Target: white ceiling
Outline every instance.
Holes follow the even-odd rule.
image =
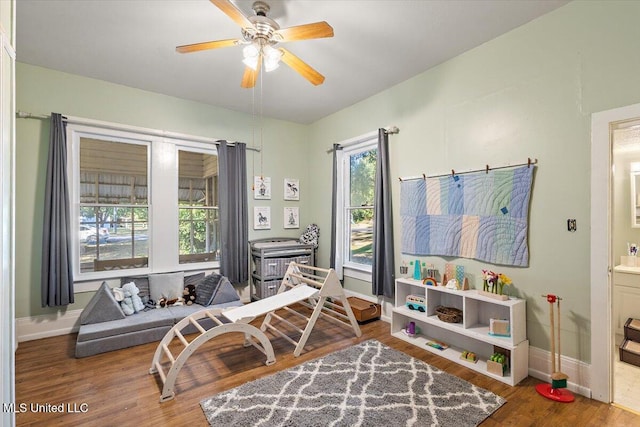
[[[256,86],[255,92],[239,87],[243,71],[241,46],[186,54],[176,53],[175,46],[219,39],[240,38],[240,28],[208,0],[18,0],[17,5],[17,61],[240,111],[251,113],[253,102],[262,93],[262,108],[265,116],[301,123],[310,123],[360,101],[566,4],[569,0],[416,0],[410,1],[322,0],[266,0],[271,6],[269,17],[277,21],[281,28],[326,20],[334,29],[334,38],[288,42],[285,47],[327,77],[323,85],[313,86],[285,65],[263,77],[262,87]],[[235,4],[248,15],[252,15],[252,0],[234,0]]]

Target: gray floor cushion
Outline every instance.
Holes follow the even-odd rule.
[[[92,356],[98,354],[153,342],[160,341],[172,327],[170,326],[165,326],[134,332],[127,333],[116,336],[95,339],[88,341],[80,341],[76,343],[75,356],[77,358]]]
[[[80,319],[80,324],[84,325],[122,319],[126,317],[119,304],[116,300],[111,289],[106,282],[103,282],[98,290],[89,302],[81,314]]]
[[[223,309],[243,305],[236,290],[226,278],[218,275],[211,281],[211,290],[202,293],[206,300],[215,303],[206,307],[198,304],[173,306],[152,309],[129,316],[125,316],[108,285],[104,283],[80,316],[85,322],[96,321],[98,323],[82,323],[78,333],[76,345],[76,357],[84,357],[161,340],[176,323],[192,314],[207,308],[218,308]],[[190,282],[200,281],[197,292],[205,281],[202,273],[185,277],[180,273],[151,275],[149,279],[150,292],[159,291],[177,291],[179,281],[181,293],[183,287],[183,277]],[[206,330],[215,325],[210,318],[199,320]],[[198,332],[195,326],[191,325],[181,331],[185,334]],[[225,323],[224,316],[220,318]],[[113,311],[114,306],[118,311]]]
[[[239,300],[238,294],[236,290],[231,283],[226,277],[222,277],[214,294],[212,299],[209,304],[212,305],[216,305]]]
[[[120,320],[84,325],[81,328],[78,335],[78,342],[88,341],[106,337],[110,337],[133,332],[166,326],[170,327],[174,325],[174,318],[169,311],[161,309],[154,309],[144,312],[137,313]]]

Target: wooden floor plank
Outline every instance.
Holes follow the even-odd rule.
[[[20,343],[16,356],[16,402],[26,404],[66,404],[65,409],[77,409],[77,413],[37,412],[16,413],[17,426],[109,426],[206,426],[207,422],[199,404],[202,399],[252,380],[280,371],[372,338],[506,398],[508,402],[484,422],[483,426],[640,426],[640,416],[609,405],[579,396],[570,404],[553,402],[540,396],[534,389],[540,381],[529,377],[514,388],[390,336],[388,323],[377,321],[362,325],[363,337],[355,338],[353,332],[320,318],[301,357],[293,357],[293,346],[280,337],[272,339],[277,362],[269,367],[264,365],[265,356],[252,347],[244,348],[241,334],[229,334],[204,345],[189,359],[176,381],[177,394],[175,399],[159,404],[161,385],[157,377],[148,373],[157,342],[81,359],[74,359],[75,334]]]

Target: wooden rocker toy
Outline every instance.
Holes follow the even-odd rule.
[[[244,346],[254,346],[266,356],[265,365],[275,364],[275,355],[270,341],[265,333],[267,330],[282,337],[295,346],[294,356],[300,356],[317,320],[322,315],[326,319],[351,328],[357,337],[361,336],[361,331],[336,273],[333,269],[324,269],[291,262],[276,295],[271,296],[243,306],[226,309],[204,309],[181,320],[163,337],[156,350],[149,370],[150,374],[158,374],[163,384],[160,403],[175,398],[175,382],[180,371],[188,359],[200,346],[219,335],[235,332],[243,333],[245,337]],[[302,329],[276,313],[277,310],[284,310],[306,321],[306,326]],[[278,328],[276,324],[283,324],[301,335],[297,341]],[[310,317],[289,307],[297,302],[313,311]],[[175,357],[168,346],[176,339],[183,347],[179,355]],[[197,329],[198,335],[189,342],[185,337],[184,328]],[[249,323],[262,315],[266,315],[259,329]],[[199,320],[210,320],[214,325],[207,330]],[[168,360],[169,369],[165,372],[165,365]]]

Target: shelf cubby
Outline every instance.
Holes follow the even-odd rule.
[[[473,290],[463,291],[450,289],[440,286],[425,286],[419,281],[411,279],[397,279],[396,284],[396,302],[392,314],[391,332],[393,336],[415,345],[428,351],[513,386],[528,376],[528,342],[526,338],[526,301],[519,299],[511,299],[504,301],[497,300],[484,296]],[[488,371],[486,362],[496,350],[509,354],[509,369],[501,376]],[[461,323],[450,323],[440,320],[434,310],[439,306],[454,307],[463,311],[463,319]],[[490,335],[489,326],[491,318],[509,320],[511,335],[507,337]],[[425,297],[427,309],[424,313],[409,309],[405,304],[407,295],[417,295]],[[418,333],[412,338],[404,332],[407,324],[412,320],[416,324]],[[463,351],[475,352],[479,359],[474,363],[460,358]],[[445,342],[449,347],[442,350],[426,345],[430,341]]]

